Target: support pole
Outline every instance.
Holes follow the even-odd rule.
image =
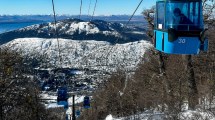
[[[73,102],[72,109],[73,107],[72,112],[73,110],[72,115],[72,120],[76,120],[75,113],[75,95],[73,95]]]

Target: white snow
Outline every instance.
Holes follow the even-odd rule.
[[[72,23],[69,27],[71,28],[67,31],[66,32],[67,34],[71,34],[71,35],[78,30],[79,32],[79,34],[83,32],[87,32],[85,33],[90,34],[99,33],[99,29],[93,24],[92,24],[89,22],[80,22],[78,23]],[[65,31],[65,30],[61,28],[59,31]],[[68,26],[67,24],[66,26]]]
[[[109,115],[104,119],[107,120],[137,120],[135,119],[142,120],[163,120],[163,118],[164,114],[158,112],[152,113],[148,113],[146,112],[144,113],[133,115],[126,117],[117,118],[112,116],[113,115]]]
[[[98,70],[102,70],[115,71],[119,67],[123,67],[128,70],[134,70],[137,64],[141,61],[144,54],[146,50],[153,46],[150,43],[144,40],[122,44],[118,44],[112,45],[110,43],[103,41],[88,40],[88,41],[73,40],[65,39],[59,39],[59,50],[58,47],[58,43],[56,39],[34,38],[20,38],[12,41],[6,44],[5,45],[10,47],[19,51],[24,55],[32,57],[36,57],[40,56],[45,57],[50,64],[55,65],[61,65],[58,54],[60,49],[63,67],[84,68],[89,68]]]
[[[107,116],[105,120],[120,120],[122,119],[117,119],[113,118],[113,116],[111,114]]]
[[[111,26],[114,23],[107,23],[109,24],[103,23],[102,22],[100,26],[106,26],[105,29],[99,29],[97,25],[92,22],[84,21],[83,22],[76,20],[72,20],[72,19],[65,22],[66,21],[58,21],[55,28],[55,26],[54,23],[49,22],[49,23],[43,25],[42,23],[41,25],[39,24],[33,25],[19,29],[19,31],[26,31],[33,30],[38,32],[39,33],[48,33],[50,36],[50,33],[53,33],[57,27],[58,34],[59,33],[69,35],[73,35],[78,33],[79,34],[83,33],[83,32],[87,34],[94,34],[99,33],[103,34],[107,36],[107,35],[111,35],[116,37],[120,37],[120,33],[112,27]],[[119,28],[121,28],[124,26],[120,24]],[[109,26],[107,26],[108,24]]]
[[[214,113],[207,111],[196,110],[194,111],[188,110],[183,112],[182,111],[179,115],[179,118],[183,120],[215,120],[215,118]]]
[[[135,31],[134,31],[131,33],[138,34],[147,34],[145,32]]]
[[[69,73],[73,74],[78,75],[84,74],[84,71],[76,70],[73,70]]]
[[[106,117],[105,120],[137,120],[135,119],[142,120],[165,120],[169,118],[165,118],[168,116],[163,113],[157,112],[144,112],[139,114],[133,115],[126,117],[117,118],[112,116],[111,114]],[[191,111],[192,110],[188,110],[186,111],[180,112],[177,116],[178,119],[181,120],[215,120],[215,116],[212,112],[206,111],[197,110]]]
[[[61,107],[65,107],[62,105],[58,105],[57,102],[57,96],[56,92],[42,92],[44,93],[40,94],[41,98],[45,100],[46,102],[45,106],[47,107],[45,108],[52,108]],[[75,104],[82,103],[84,101],[84,97],[86,96],[82,95],[76,95],[75,98]],[[73,103],[73,99],[74,98],[70,97],[68,99],[68,104],[70,107]],[[71,111],[68,111],[68,113],[71,113]]]
[[[40,94],[41,98],[44,99],[54,99],[52,101],[58,100],[57,99],[56,93],[52,92],[47,92],[49,93],[46,92],[42,92],[44,93]]]
[[[75,96],[75,104],[80,103],[82,103],[84,101],[84,97],[86,96]],[[71,96],[68,100],[69,105],[72,105],[73,101],[73,98]]]
[[[50,103],[46,105],[47,110],[48,109],[53,108],[60,108],[58,107],[62,108],[65,106],[63,105],[59,105],[56,103]]]

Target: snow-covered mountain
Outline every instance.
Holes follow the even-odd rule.
[[[55,31],[55,27],[54,22],[45,23],[41,24],[38,24],[30,26],[16,30],[0,34],[0,44],[3,44],[17,38],[36,38],[34,37],[41,38],[56,38],[57,36],[60,38],[78,40],[89,40],[106,41],[112,43],[116,43],[114,42],[120,43],[124,43],[132,41],[137,41],[141,38],[147,39],[146,35],[144,34],[137,34],[137,32],[133,32],[136,29],[133,27],[124,27],[124,25],[120,23],[108,22],[100,20],[85,21],[78,19],[68,19],[64,20],[58,21],[56,26],[57,34]],[[144,33],[143,29],[141,32]],[[127,32],[129,31],[133,31],[131,32]]]
[[[78,19],[66,19],[66,20],[57,21],[56,28],[53,22],[41,24],[34,25],[23,28],[13,31],[2,34],[0,34],[0,44],[5,42],[4,46],[8,46],[21,52],[25,56],[29,58],[36,59],[42,59],[44,66],[49,67],[53,67],[60,66],[72,68],[78,68],[80,69],[87,68],[99,70],[112,71],[116,70],[119,66],[130,70],[135,69],[135,67],[139,62],[144,53],[152,45],[148,42],[144,40],[148,39],[142,30],[133,26],[125,26],[120,23],[108,22],[100,20],[85,21]],[[57,35],[59,39],[56,39]],[[58,34],[54,31],[56,30]]]
[[[78,68],[82,69],[85,68],[96,70],[115,71],[118,67],[122,67],[131,70],[135,69],[136,65],[141,61],[144,54],[146,50],[152,46],[148,41],[142,40],[135,42],[131,42],[123,44],[117,44],[113,45],[108,42],[104,41],[98,41],[92,40],[82,41],[78,40],[60,39],[57,41],[57,39],[34,38],[20,38],[12,41],[6,44],[5,45],[17,50],[20,51],[23,55],[28,56],[33,58],[42,57],[47,60],[45,64],[50,64],[49,68],[50,67],[59,66],[63,65],[63,67]],[[59,50],[58,47],[58,42],[59,40]],[[58,56],[60,51],[60,57]]]

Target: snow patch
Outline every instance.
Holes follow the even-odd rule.
[[[122,119],[117,119],[113,118],[113,116],[111,114],[109,115],[104,119],[107,120],[120,120]]]

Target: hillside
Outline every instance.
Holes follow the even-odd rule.
[[[62,61],[63,63],[63,67],[87,68],[103,70],[108,70],[112,71],[117,69],[117,67],[123,66],[131,70],[135,68],[140,61],[146,50],[152,46],[150,43],[143,40],[122,44],[117,44],[113,45],[109,43],[104,41],[86,40],[82,41],[78,40],[63,39],[59,39],[59,43]],[[59,57],[58,55],[59,51],[57,41],[56,39],[34,38],[19,38],[21,39],[16,39],[6,44],[5,45],[22,52],[21,53],[25,56],[27,56],[31,58],[35,58],[40,59],[42,55],[46,60],[46,64],[51,64],[47,67],[54,67],[55,65],[59,66]]]
[[[119,23],[108,22],[100,20],[89,21],[85,21],[77,19],[68,19],[57,22],[57,30],[59,39],[56,38],[54,23],[48,23],[33,25],[13,31],[5,33],[0,35],[1,47],[8,47],[21,54],[22,58],[24,58],[24,64],[35,71],[38,70],[35,76],[42,90],[51,90],[55,95],[58,81],[57,79],[54,83],[52,78],[56,78],[57,75],[53,72],[50,72],[44,77],[45,73],[50,70],[55,71],[55,68],[74,69],[82,73],[79,75],[65,75],[67,78],[67,82],[73,84],[66,84],[70,92],[75,92],[78,94],[83,94],[82,91],[87,90],[89,93],[93,91],[103,84],[111,74],[117,72],[118,69],[123,69],[129,72],[134,72],[138,68],[137,66],[143,59],[145,52],[152,47],[152,44],[148,41],[143,29],[140,27],[131,26],[125,27],[123,24]],[[45,72],[40,74],[39,70]],[[26,66],[24,70],[29,70]]]

